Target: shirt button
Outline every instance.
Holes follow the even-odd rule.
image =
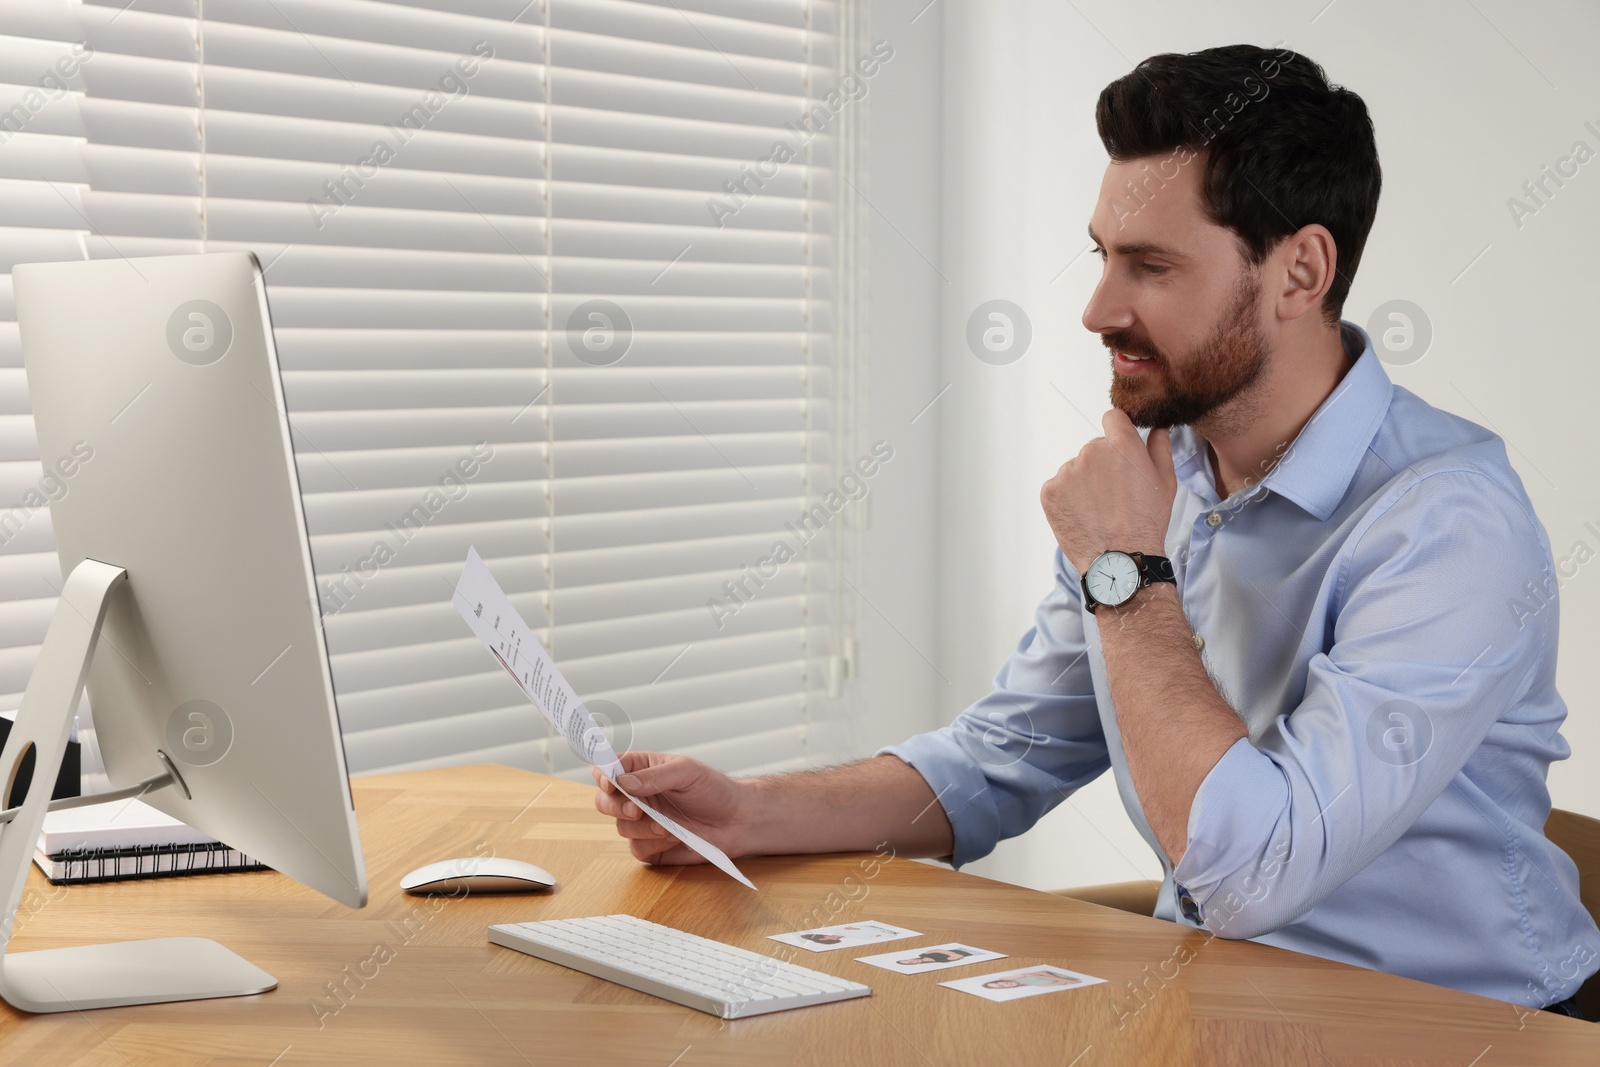
[[[1205,640],[1200,634],[1196,633],[1193,636],[1193,641],[1197,650],[1203,650],[1205,646]]]
[[[1216,527],[1220,525],[1222,521],[1222,517],[1219,512],[1214,511],[1207,514],[1206,521],[1211,527]]]

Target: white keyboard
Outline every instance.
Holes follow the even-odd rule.
[[[625,914],[596,917],[495,925],[488,927],[488,941],[725,1019],[738,1018],[870,995],[869,987]]]

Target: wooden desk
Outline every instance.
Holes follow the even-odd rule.
[[[752,860],[740,864],[762,889],[755,894],[709,867],[653,869],[637,863],[593,806],[589,787],[493,765],[356,779],[353,783],[368,865],[371,903],[355,913],[270,872],[53,889],[33,871],[33,901],[54,897],[18,923],[17,951],[94,941],[190,934],[217,939],[277,976],[279,989],[259,996],[32,1017],[0,1005],[0,1060],[7,1064],[468,1064],[693,1067],[705,1064],[1068,1064],[1429,1065],[1478,1066],[1591,1063],[1600,1057],[1600,1026],[1255,944],[1218,940],[1169,924],[896,858],[872,868],[870,854]],[[767,934],[867,917],[924,931],[907,947],[956,939],[1010,954],[1011,959],[940,975],[902,976],[854,962],[852,950],[803,955],[802,964],[873,985],[872,997],[727,1023],[485,942],[489,923],[625,912],[763,952],[783,951]],[[396,885],[416,865],[488,849],[547,867],[562,883],[551,895],[413,899]],[[1060,964],[1110,980],[1104,985],[996,1005],[936,985],[940,980],[1032,963]]]

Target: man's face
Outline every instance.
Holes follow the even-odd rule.
[[[1083,315],[1085,327],[1100,334],[1112,357],[1111,402],[1139,426],[1157,428],[1196,423],[1246,392],[1265,372],[1270,354],[1259,324],[1259,271],[1246,269],[1235,235],[1203,217],[1200,194],[1204,155],[1179,166],[1177,155],[1159,155],[1108,166],[1090,228],[1105,262],[1102,277]]]

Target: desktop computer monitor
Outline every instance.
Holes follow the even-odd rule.
[[[13,274],[21,342],[43,470],[59,487],[49,508],[64,581],[63,594],[0,765],[11,778],[30,745],[39,758],[24,800],[10,783],[0,825],[0,887],[15,912],[66,734],[86,677],[97,739],[112,786],[142,792],[142,800],[348,906],[363,907],[368,892],[261,267],[249,252],[18,265]],[[4,955],[0,960],[0,994],[20,1009],[44,1011],[258,992],[276,985],[270,976],[207,940],[171,938]]]

